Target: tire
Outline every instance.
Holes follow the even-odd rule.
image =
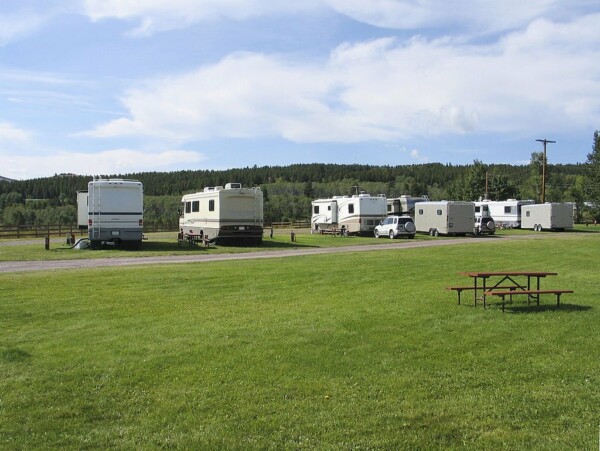
[[[395,237],[394,231],[392,230],[390,230],[389,234],[389,238],[392,239],[396,238]]]
[[[377,231],[376,229],[374,233],[375,237],[375,238],[379,238],[380,236],[378,229]]]
[[[410,239],[414,239],[415,238],[415,234],[412,234],[407,237]]]
[[[433,232],[433,236],[438,237],[439,235],[439,231],[436,229],[434,229]]]
[[[405,230],[410,233],[412,233],[416,231],[414,223],[410,222],[409,222],[405,224]]]

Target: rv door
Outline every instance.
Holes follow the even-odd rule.
[[[331,222],[333,223],[337,223],[338,221],[338,210],[337,201],[335,200],[333,200],[330,205],[331,211]]]

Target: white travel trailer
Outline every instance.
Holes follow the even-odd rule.
[[[87,205],[87,217],[88,237],[91,248],[97,248],[103,243],[108,243],[141,246],[143,235],[143,186],[141,182],[134,180],[112,179],[94,179],[88,183],[88,192],[78,192],[78,212],[80,216],[79,221],[83,220],[84,203]]]
[[[334,229],[339,230],[344,230],[350,234],[367,234],[372,235],[375,228],[387,215],[387,204],[385,195],[371,196],[370,194],[363,193],[351,196],[338,196],[328,199],[317,199],[312,202],[312,206],[311,229],[313,233],[317,233]]]
[[[488,213],[493,219],[497,227],[508,228],[517,228],[521,226],[522,206],[534,204],[534,200],[523,200],[509,199],[505,201],[483,201],[475,202],[476,212],[477,214],[477,207],[486,208],[482,206],[487,205]]]
[[[179,222],[180,233],[183,238],[196,237],[212,242],[241,242],[252,241],[258,244],[262,244],[263,230],[263,193],[259,187],[243,188],[241,183],[229,183],[224,186],[205,187],[203,191],[183,196]]]
[[[408,215],[414,218],[415,210],[415,205],[420,202],[428,201],[429,199],[427,195],[424,195],[420,197],[415,197],[407,195],[402,195],[397,198],[387,198],[387,215]]]
[[[522,215],[521,228],[526,229],[532,229],[536,231],[549,230],[562,230],[574,227],[574,203],[545,203],[541,204],[527,205],[522,207]]]
[[[415,217],[415,224],[417,232],[426,233],[432,236],[443,235],[459,235],[474,234],[475,214],[474,202],[450,201],[440,201],[438,202],[421,202],[416,206]]]

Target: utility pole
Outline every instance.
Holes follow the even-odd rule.
[[[556,143],[556,141],[553,141],[545,139],[537,139],[536,141],[543,143],[543,149],[544,147],[543,153],[542,170],[542,174],[541,197],[541,204],[545,203],[545,186],[546,172],[547,156],[546,148],[548,143]]]

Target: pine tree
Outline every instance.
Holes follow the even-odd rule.
[[[586,165],[584,188],[584,192],[591,206],[590,209],[594,218],[600,218],[600,131],[595,131],[594,136],[594,143],[592,148],[592,152],[588,154]]]

